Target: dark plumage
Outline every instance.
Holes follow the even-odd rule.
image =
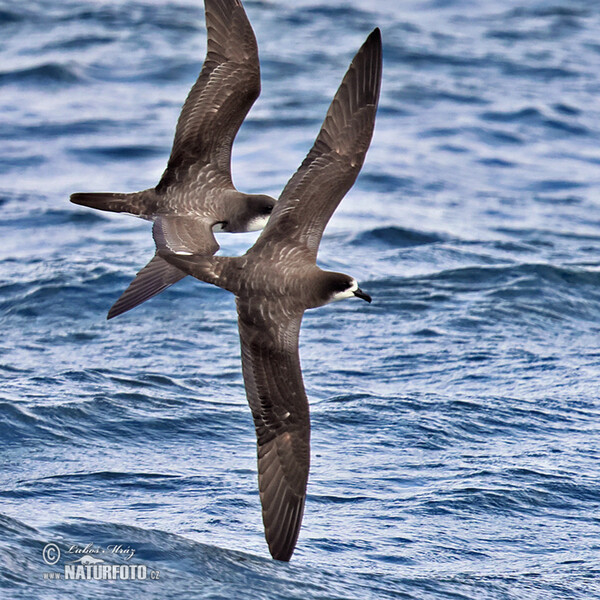
[[[238,192],[232,182],[230,164],[233,141],[244,119],[260,92],[260,72],[256,39],[240,0],[204,0],[208,37],[206,58],[202,69],[184,104],[177,124],[172,151],[164,174],[156,187],[136,193],[76,193],[71,196],[71,202],[105,211],[124,212],[155,221],[153,232],[158,254],[138,274],[128,288],[108,312],[109,319],[136,306],[183,278],[186,274],[160,257],[158,251],[163,248],[184,253],[212,255],[219,247],[213,235],[213,229],[231,232],[242,232],[260,229],[265,225],[275,203],[273,198],[263,195],[251,195]]]
[[[302,379],[298,348],[299,331],[304,311],[336,300],[354,296],[370,301],[370,297],[359,289],[355,280],[348,275],[323,271],[316,266],[317,251],[325,226],[343,197],[353,184],[361,168],[372,136],[381,80],[381,36],[377,28],[371,34],[353,60],[333,100],[315,143],[301,166],[285,187],[268,224],[252,248],[243,257],[181,256],[160,249],[160,254],[171,263],[197,278],[228,290],[236,294],[244,382],[255,425],[258,444],[258,476],[265,534],[272,557],[287,562],[294,551],[303,515],[310,459],[309,442],[310,434],[309,407]]]

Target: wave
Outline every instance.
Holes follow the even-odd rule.
[[[553,130],[563,132],[570,135],[586,135],[590,133],[588,129],[581,125],[563,120],[544,116],[540,110],[532,107],[526,107],[518,110],[506,111],[489,111],[481,114],[480,117],[484,120],[493,122],[508,123],[522,123],[528,125],[541,126]],[[570,112],[564,109],[560,112]]]
[[[13,10],[10,10],[3,8],[0,11],[0,24],[4,25],[8,24],[17,23],[25,20],[26,16]]]
[[[0,168],[6,172],[36,167],[39,167],[46,162],[46,157],[38,154],[31,154],[23,156],[6,156],[0,157]]]
[[[419,231],[393,226],[391,227],[385,227],[375,228],[361,233],[352,238],[351,243],[363,245],[375,245],[380,247],[403,248],[441,242],[444,238],[436,234]]]
[[[139,144],[137,145],[107,146],[95,146],[87,148],[73,148],[69,150],[70,154],[77,157],[82,157],[82,161],[87,163],[90,159],[95,159],[96,162],[101,163],[105,161],[124,160],[133,160],[159,156],[166,156],[168,153],[168,147],[160,147]]]
[[[420,85],[417,83],[410,83],[402,87],[399,94],[402,101],[397,103],[400,106],[410,103],[424,103],[426,104],[439,101],[445,101],[459,104],[472,105],[484,105],[490,103],[484,96],[463,91],[458,89],[441,88],[437,86],[425,85]]]
[[[66,136],[88,135],[109,133],[119,129],[121,125],[120,121],[108,119],[64,119],[59,122],[47,122],[41,121],[34,124],[20,124],[14,123],[5,125],[0,135],[4,139],[13,139],[17,140],[28,139],[57,139]]]
[[[506,76],[513,77],[520,77],[548,82],[558,79],[572,79],[581,77],[581,72],[574,67],[558,66],[525,62],[524,60],[513,60],[510,56],[488,52],[484,54],[459,54],[448,52],[442,53],[427,49],[410,47],[399,44],[394,44],[394,39],[386,45],[391,59],[399,63],[421,68],[426,68],[439,70],[447,68],[459,68],[471,71],[496,71]],[[470,98],[467,104],[485,102],[485,97],[482,90],[482,95]]]
[[[68,85],[82,82],[83,78],[79,75],[75,66],[73,65],[68,66],[60,63],[47,63],[27,68],[0,72],[0,85],[15,84],[31,84],[35,85],[44,84],[53,84]]]
[[[431,276],[431,280],[471,283],[483,286],[512,281],[516,284],[522,283],[521,275],[526,275],[536,280],[569,285],[584,284],[598,285],[600,281],[600,272],[570,267],[539,263],[527,263],[514,265],[466,267],[441,271]]]
[[[497,327],[503,324],[508,328],[503,335],[507,335],[515,327],[531,326],[534,330],[545,331],[563,328],[568,324],[574,328],[582,327],[584,323],[596,323],[600,317],[600,271],[579,266],[571,267],[532,263],[526,264],[478,266],[454,268],[428,274],[404,278],[392,277],[377,279],[368,283],[368,288],[381,310],[388,311],[396,310],[406,315],[432,311],[433,317],[451,309],[456,318],[447,324],[451,329],[473,331],[486,327]]]
[[[147,599],[160,598],[221,599],[246,597],[285,600],[336,598],[340,600],[349,600],[354,597],[354,586],[340,580],[337,573],[321,569],[318,564],[304,567],[277,562],[239,550],[229,550],[156,529],[146,529],[130,525],[85,519],[74,519],[37,530],[15,519],[0,514],[0,580],[11,592],[11,597],[19,598],[26,589],[30,599],[34,585],[37,597],[44,598],[70,592],[71,597],[94,599],[114,599],[141,594]],[[65,566],[81,555],[74,553],[74,549],[86,547],[91,542],[95,549],[105,551],[95,555],[108,564],[126,564],[126,560],[110,550],[119,544],[135,552],[130,562],[143,565],[156,576],[142,581],[119,581],[112,585],[101,585],[95,581],[50,581],[42,577],[43,572],[62,572]],[[381,587],[373,580],[363,597],[386,600],[396,598],[396,594]],[[42,559],[44,545],[54,543],[61,552],[56,565],[46,565]]]
[[[55,40],[46,44],[40,50],[83,50],[90,47],[99,46],[110,44],[119,39],[115,36],[107,35],[83,35],[65,39]]]
[[[524,18],[530,18],[534,19],[539,18],[570,17],[586,17],[590,15],[590,8],[586,7],[583,1],[580,6],[556,2],[555,4],[544,5],[544,3],[540,3],[536,6],[520,6],[509,10],[500,16],[504,19],[515,19],[520,21]]]

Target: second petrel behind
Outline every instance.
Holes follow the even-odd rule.
[[[256,39],[240,0],[204,0],[208,35],[206,59],[198,79],[188,95],[177,124],[173,146],[166,170],[157,187],[134,193],[77,193],[70,196],[73,203],[106,211],[123,212],[154,221],[153,233],[157,248],[155,256],[139,273],[108,313],[109,319],[129,310],[157,294],[187,275],[159,256],[160,249],[180,254],[213,255],[219,248],[212,231],[241,232],[260,230],[264,227],[276,202],[270,196],[241,193],[234,187],[231,176],[231,152],[233,141],[244,119],[260,92],[260,70]],[[160,243],[155,233],[160,228]]]

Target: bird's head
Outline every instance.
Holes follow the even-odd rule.
[[[266,226],[277,200],[267,195],[249,195],[247,199],[247,208],[246,212],[248,216],[248,227],[247,231],[257,231],[262,229]]]
[[[347,298],[356,297],[360,298],[370,303],[372,301],[371,297],[360,289],[357,282],[353,277],[342,273],[328,272],[325,282],[325,293],[326,303],[342,300]]]
[[[232,217],[227,221],[218,222],[219,228],[216,230],[232,232],[243,232],[258,231],[264,228],[268,221],[277,200],[267,195],[257,194],[240,194],[237,199],[237,209]]]

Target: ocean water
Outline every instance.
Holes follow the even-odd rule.
[[[345,301],[306,313],[301,336],[301,359],[312,412],[312,463],[303,528],[291,564],[271,561],[263,537],[256,477],[254,432],[241,377],[234,299],[228,293],[188,278],[132,312],[107,322],[105,313],[154,251],[148,223],[127,216],[93,212],[67,202],[74,191],[132,191],[155,185],[165,166],[179,109],[202,64],[206,46],[201,0],[28,0],[0,3],[0,557],[0,597],[14,599],[179,598],[352,599],[587,599],[600,597],[600,3],[590,0],[377,0],[246,0],[245,5],[259,42],[264,90],[235,140],[233,172],[238,189],[277,196],[310,147],[350,59],[373,27],[383,29],[384,80],[374,139],[360,177],[335,214],[321,243],[320,265],[353,274],[374,303]],[[149,571],[144,581],[53,581],[88,543],[110,564],[143,564]],[[220,235],[223,253],[241,254],[256,235]],[[136,552],[129,561],[111,552],[115,545]],[[56,565],[51,563],[50,543],[63,553]]]

